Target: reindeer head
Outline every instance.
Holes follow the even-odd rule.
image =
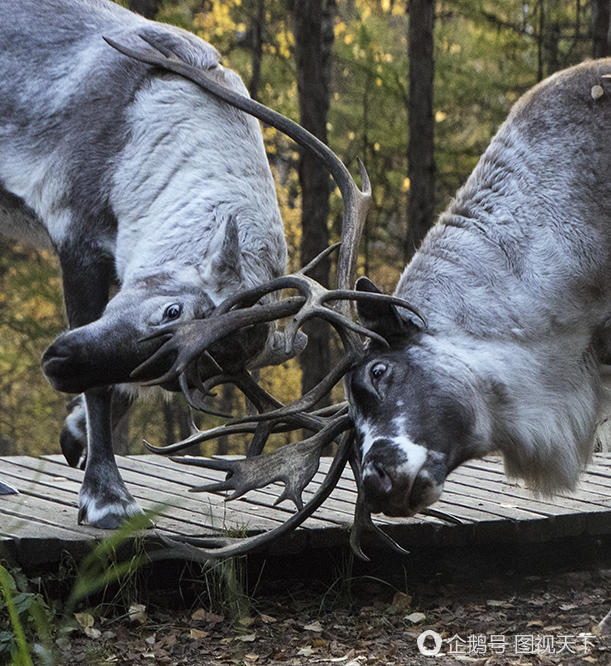
[[[109,301],[102,316],[97,320],[61,334],[45,352],[42,359],[43,372],[56,390],[77,393],[95,387],[136,381],[145,382],[165,374],[175,359],[168,355],[159,357],[147,366],[147,371],[134,376],[134,371],[155,353],[164,340],[149,338],[170,324],[205,319],[225,296],[243,288],[244,282],[241,269],[239,242],[236,221],[231,217],[217,234],[223,236],[216,250],[203,267],[169,265],[167,269],[140,271]],[[262,351],[267,337],[267,326],[263,324],[246,330],[238,331],[229,336],[222,347],[218,346],[213,350],[224,366],[241,366]],[[205,373],[208,359],[204,356],[200,361],[200,371]],[[176,382],[169,382],[163,386],[170,389],[178,388]]]
[[[476,414],[481,402],[478,392],[474,390],[476,380],[469,368],[428,333],[423,321],[411,311],[383,302],[358,302],[358,311],[363,324],[383,337],[388,346],[383,346],[373,339],[364,357],[350,372],[347,382],[361,465],[363,501],[372,512],[396,516],[409,516],[421,511],[439,498],[447,475],[465,460],[482,453],[483,439],[478,433]],[[380,291],[368,280],[362,277],[357,283],[357,289],[372,292]]]

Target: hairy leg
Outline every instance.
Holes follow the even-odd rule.
[[[84,480],[79,494],[79,509],[78,520],[100,528],[115,528],[131,516],[141,511],[122,480],[114,456],[112,445],[112,386],[87,390],[84,395],[87,418],[87,449]],[[107,303],[110,286],[114,276],[113,264],[102,251],[81,239],[77,245],[64,247],[59,253],[62,268],[65,304],[71,329],[97,320],[102,314]],[[75,451],[69,451],[72,462],[76,456]]]

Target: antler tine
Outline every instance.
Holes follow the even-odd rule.
[[[197,372],[190,372],[186,371],[179,375],[179,385],[189,406],[197,410],[214,416],[218,416],[224,418],[231,419],[233,415],[211,407],[202,399],[197,398],[194,394],[190,383],[194,384],[196,389],[204,396],[210,395],[206,390]]]
[[[260,424],[259,422],[225,424],[205,430],[198,429],[186,438],[178,442],[163,446],[156,446],[143,439],[144,446],[152,453],[167,455],[175,454],[193,445],[216,439],[223,436],[229,436],[237,434],[254,434]],[[300,428],[319,429],[321,420],[317,419],[318,426],[314,428],[313,423],[314,417],[306,423],[299,415],[288,416],[283,421],[273,422],[271,433],[277,433],[290,432]]]
[[[227,500],[236,499],[250,490],[263,487],[277,481],[282,481],[285,485],[284,491],[274,503],[277,504],[285,499],[293,501],[298,511],[303,509],[302,493],[319,468],[321,449],[335,439],[342,432],[353,427],[349,416],[340,416],[324,426],[319,432],[299,442],[285,445],[270,453],[237,460],[213,459],[190,457],[171,458],[177,462],[208,468],[227,471],[229,475],[225,481],[191,488],[192,492],[220,490],[234,490]]]
[[[333,388],[338,381],[342,378],[353,363],[355,359],[355,355],[349,353],[343,357],[335,367],[315,386],[311,390],[289,405],[269,411],[232,420],[231,424],[249,423],[273,420],[280,420],[284,417],[292,416],[304,412],[310,411],[317,402]]]
[[[349,460],[357,486],[357,496],[354,519],[350,535],[350,545],[353,552],[358,558],[364,561],[370,561],[370,558],[362,550],[361,541],[364,531],[372,531],[385,543],[393,550],[405,556],[410,553],[401,546],[377,525],[374,523],[371,517],[371,512],[363,499],[361,471],[361,467],[354,450],[350,454]]]
[[[253,434],[260,441],[251,443],[252,450],[259,453],[271,433],[288,432],[300,428],[316,431],[322,430],[332,418],[344,415],[345,405],[329,407],[310,414],[292,409],[292,404],[288,409],[255,381],[247,370],[234,374],[225,374],[214,376],[204,383],[205,392],[217,385],[225,383],[231,383],[238,387],[261,414],[242,418],[208,430],[198,430],[183,440],[167,446],[155,446],[146,441],[143,443],[150,452],[166,455],[176,453],[195,444],[225,436],[248,433]],[[266,421],[266,428],[262,428],[261,420]]]
[[[351,191],[349,195],[345,197],[342,188],[338,183],[344,199],[344,213],[342,233],[342,244],[338,260],[337,275],[337,289],[350,289],[354,282],[359,244],[371,201],[371,184],[364,164],[358,159],[363,190],[359,190],[353,180],[345,187]]]
[[[325,249],[312,259],[308,264],[297,271],[297,274],[306,275],[317,265],[341,246],[342,242],[336,242]]]
[[[338,450],[323,481],[311,499],[307,501],[301,510],[293,514],[283,523],[270,531],[239,540],[228,538],[223,540],[215,537],[185,537],[170,539],[163,536],[163,541],[174,548],[176,553],[188,559],[199,561],[236,556],[249,552],[268,543],[294,529],[306,520],[325,500],[336,486],[350,454],[353,444],[353,437],[352,432],[345,432],[339,438]],[[209,548],[213,544],[219,544],[217,548]]]
[[[193,445],[218,438],[222,436],[237,434],[254,433],[257,424],[245,423],[228,425],[226,424],[206,430],[197,430],[186,438],[178,442],[164,446],[156,446],[143,439],[144,446],[152,453],[167,455],[173,454],[185,449]]]
[[[370,561],[370,558],[363,552],[361,544],[362,535],[366,531],[372,531],[385,543],[393,550],[402,555],[408,555],[409,551],[400,546],[395,540],[377,525],[373,522],[370,511],[362,499],[362,493],[358,492],[354,520],[350,536],[350,545],[353,552],[356,556],[365,561]]]

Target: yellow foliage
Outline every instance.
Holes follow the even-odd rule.
[[[208,11],[198,13],[194,16],[193,25],[196,34],[206,40],[214,43],[216,37],[220,37],[226,34],[240,30],[240,24],[244,30],[243,24],[238,23],[234,20],[233,15],[235,8],[241,6],[241,0],[226,0],[221,3],[217,2],[213,3]]]

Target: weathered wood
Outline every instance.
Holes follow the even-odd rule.
[[[595,538],[611,536],[611,454],[595,455],[576,492],[551,498],[535,498],[521,485],[505,478],[500,458],[492,457],[468,463],[449,475],[442,498],[434,507],[461,519],[462,525],[450,525],[436,518],[420,515],[403,519],[376,516],[376,521],[405,547],[413,549],[426,547],[441,548],[517,543],[558,543],[585,535]],[[162,456],[150,455],[116,458],[123,477],[143,508],[154,511],[155,529],[142,531],[137,535],[158,545],[158,536],[225,534],[229,531],[250,534],[277,526],[293,512],[288,502],[274,508],[273,503],[282,489],[282,483],[254,491],[234,501],[226,502],[222,496],[210,493],[188,493],[190,487],[224,479],[224,472],[177,464]],[[61,456],[23,457],[0,457],[0,472],[6,481],[17,488],[21,494],[0,497],[0,549],[24,564],[59,561],[63,550],[83,554],[110,532],[77,525],[78,494],[83,472],[66,466]],[[346,546],[357,491],[350,469],[346,469],[336,488],[322,507],[295,532],[270,545],[266,552],[276,555],[296,554],[312,549]],[[320,484],[330,464],[330,459],[323,459],[318,472],[304,494],[304,501],[308,500]]]

